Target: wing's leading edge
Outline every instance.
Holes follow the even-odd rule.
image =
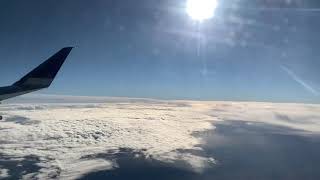
[[[0,88],[0,101],[28,93],[49,87],[53,81],[63,64],[70,53],[72,49],[72,47],[65,47],[37,67],[11,86],[3,87]]]

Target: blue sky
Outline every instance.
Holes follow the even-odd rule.
[[[9,85],[64,46],[76,46],[52,87],[41,93],[76,95],[142,97],[170,99],[225,100],[269,101],[278,102],[320,102],[319,50],[320,12],[316,9],[320,6],[318,1],[293,1],[289,4],[284,1],[260,1],[236,0],[225,2],[220,2],[215,17],[199,24],[189,18],[185,11],[185,0],[139,0],[135,1],[115,0],[106,1],[102,0],[87,1],[83,0],[53,1],[33,0],[28,1],[4,0],[0,2],[0,49],[1,73],[0,84]]]

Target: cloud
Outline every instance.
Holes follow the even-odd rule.
[[[10,177],[8,173],[8,170],[6,169],[1,169],[0,167],[0,179],[10,178],[8,177]]]
[[[281,126],[297,130],[305,131],[307,133],[320,133],[320,121],[319,123],[320,115],[320,105],[308,104],[293,104],[279,103],[247,102],[216,102],[208,104],[203,108],[207,110],[210,115],[224,121],[229,121],[227,120],[235,121],[258,122],[271,124],[272,125]]]
[[[169,163],[177,161],[183,161],[189,165],[193,171],[201,173],[206,167],[216,163],[214,157],[208,157],[198,153],[194,154],[189,152],[202,151],[200,144],[204,143],[200,136],[194,136],[199,132],[204,132],[215,129],[214,124],[219,121],[231,121],[261,122],[300,130],[310,133],[320,133],[320,106],[318,105],[233,102],[213,102],[165,101],[148,100],[134,101],[124,100],[109,103],[89,104],[24,104],[2,105],[0,109],[0,114],[6,113],[5,118],[10,120],[0,122],[0,154],[21,158],[32,155],[37,157],[41,160],[37,164],[40,168],[39,172],[24,175],[25,180],[31,177],[46,179],[59,177],[65,179],[74,179],[91,172],[119,168],[113,159],[83,158],[111,151],[116,152],[123,148],[127,148],[135,150],[143,150],[144,155]],[[38,123],[26,123],[30,121]]]
[[[68,164],[64,164],[62,165],[64,170],[59,176],[59,178],[64,179],[76,179],[81,177],[81,175],[89,173],[96,172],[103,170],[111,170],[115,166],[112,161],[108,161],[101,159],[88,159],[86,160],[78,160],[71,162]],[[44,179],[47,177],[41,177],[38,179]]]
[[[216,160],[213,158],[211,158],[200,156],[195,155],[191,153],[181,152],[180,153],[176,152],[172,152],[165,154],[161,154],[161,156],[159,158],[160,160],[173,163],[178,160],[186,162],[188,162],[188,163],[192,170],[199,173],[203,172],[206,168],[216,164]]]
[[[0,153],[10,156],[23,157],[33,155],[41,159],[41,163],[37,163],[41,167],[41,171],[36,174],[28,174],[24,176],[27,179],[31,177],[37,177],[45,179],[57,177],[63,177],[63,179],[73,179],[92,171],[96,170],[109,169],[116,166],[110,158],[110,161],[98,159],[85,159],[81,157],[105,152],[109,150],[117,150],[121,148],[142,149],[146,149],[145,154],[154,157],[158,160],[166,162],[176,160],[182,160],[189,164],[197,171],[205,166],[206,163],[212,160],[210,158],[176,152],[177,149],[198,149],[197,145],[201,143],[201,138],[191,135],[196,131],[205,131],[214,128],[210,122],[213,118],[210,116],[198,111],[191,106],[182,106],[180,102],[173,103],[153,102],[153,103],[142,101],[143,102],[125,103],[116,103],[88,105],[84,104],[49,104],[37,105],[23,104],[11,105],[5,106],[7,121],[0,122],[0,142],[2,142],[0,149]],[[30,121],[38,123],[20,123]]]
[[[284,66],[281,66],[281,69],[285,71],[291,78],[303,87],[309,92],[316,96],[319,96],[320,94],[318,91],[309,84],[306,82],[291,70],[288,68]]]

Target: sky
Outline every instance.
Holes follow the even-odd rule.
[[[199,22],[192,19],[186,12],[186,0],[137,0],[133,1],[123,0],[70,0],[66,1],[32,0],[27,1],[9,0],[0,0],[0,7],[0,85],[10,85],[61,48],[65,46],[76,46],[51,88],[40,93],[49,94],[61,94],[66,95],[140,97],[145,98],[211,100],[254,101],[320,103],[320,53],[319,49],[320,15],[320,2],[316,0],[238,0],[220,1],[212,19]]]

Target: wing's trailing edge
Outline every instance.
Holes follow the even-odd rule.
[[[37,67],[11,86],[3,87],[0,88],[0,101],[4,100],[21,95],[25,94],[42,89],[47,88],[50,86],[66,59],[70,53],[72,49],[72,47],[65,47]]]

